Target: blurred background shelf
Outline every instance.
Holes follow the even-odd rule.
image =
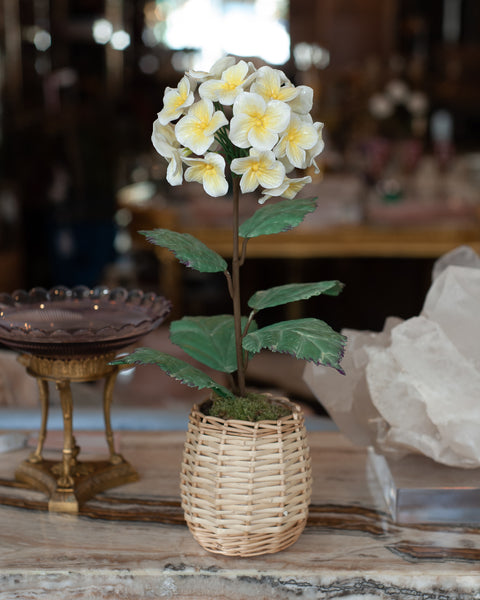
[[[231,309],[223,303],[225,281],[221,275],[206,276],[179,269],[171,255],[148,246],[136,230],[172,226],[194,234],[228,258],[231,251],[226,225],[230,205],[206,197],[195,183],[175,189],[166,184],[166,165],[150,145],[152,123],[161,108],[165,86],[175,86],[185,69],[209,67],[222,50],[256,63],[282,68],[295,85],[310,85],[315,92],[314,119],[324,122],[325,151],[319,157],[320,173],[304,193],[318,197],[318,208],[297,231],[249,241],[251,260],[244,276],[247,292],[283,282],[339,279],[347,285],[338,299],[314,298],[291,308],[297,314],[320,316],[336,328],[381,329],[386,316],[412,317],[420,312],[436,258],[464,243],[480,252],[480,79],[476,76],[480,61],[480,3],[476,0],[249,0],[239,1],[151,0],[0,0],[0,289],[9,292],[24,287],[85,284],[136,287],[161,293],[174,301],[174,314],[213,314]],[[219,23],[236,25],[227,36],[217,35]],[[245,30],[268,32],[268,35],[244,35]],[[390,114],[378,113],[384,104],[390,102]],[[205,11],[199,28],[198,5]],[[253,202],[245,201],[246,214]]]

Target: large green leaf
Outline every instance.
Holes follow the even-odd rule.
[[[164,247],[172,251],[181,263],[188,267],[201,272],[224,272],[227,268],[227,263],[220,255],[209,248],[190,234],[176,232],[165,229],[158,228],[153,230],[138,232],[147,237],[149,241],[159,246]]]
[[[111,364],[124,365],[157,365],[166,373],[173,378],[190,387],[194,387],[200,389],[209,389],[213,391],[218,395],[222,397],[229,398],[234,397],[233,393],[223,386],[217,383],[202,371],[182,360],[165,353],[149,348],[137,348],[134,352],[126,356],[114,360]]]
[[[185,317],[170,324],[170,336],[172,341],[179,346],[188,354],[200,362],[214,369],[222,372],[231,373],[237,370],[237,362],[235,344],[234,321],[232,315],[218,315],[206,317]],[[247,317],[242,317],[242,328],[246,327]],[[257,329],[253,321],[249,330]]]
[[[318,295],[325,294],[333,296],[338,295],[343,288],[343,284],[336,280],[310,283],[289,284],[273,287],[266,290],[261,290],[252,295],[248,302],[249,307],[259,310],[313,297]]]
[[[345,373],[339,364],[342,359],[347,338],[336,332],[323,321],[312,318],[303,319],[281,322],[260,329],[245,336],[243,346],[245,350],[254,353],[266,348],[274,352],[288,353],[300,359],[332,367],[341,373]]]
[[[287,231],[295,227],[301,223],[307,214],[314,211],[316,207],[316,199],[289,199],[266,205],[258,209],[250,218],[243,222],[239,229],[240,237],[249,238],[257,237],[261,235],[274,234]]]

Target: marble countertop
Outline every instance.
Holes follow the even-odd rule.
[[[353,446],[337,432],[313,432],[309,434],[312,454],[314,489],[308,525],[299,540],[285,551],[272,555],[245,559],[224,557],[207,553],[195,541],[184,524],[179,502],[178,478],[184,433],[163,431],[159,432],[121,432],[115,435],[119,449],[140,474],[140,480],[111,490],[86,503],[79,515],[48,513],[44,494],[26,489],[14,481],[15,467],[30,451],[25,447],[0,453],[0,600],[143,599],[288,599],[292,598],[362,600],[449,600],[480,599],[480,530],[474,527],[424,525],[420,526],[398,526],[389,517],[376,480],[367,460],[367,451]],[[76,434],[83,454],[104,456],[103,441],[98,432]],[[62,446],[61,432],[51,432],[45,446],[53,453]]]

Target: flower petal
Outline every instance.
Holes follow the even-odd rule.
[[[286,178],[285,183],[287,183],[287,187],[281,195],[286,198],[293,199],[302,188],[313,180],[308,176],[302,177],[304,178],[290,179]]]
[[[298,168],[306,168],[306,152],[302,147],[297,144],[287,144],[286,149],[286,154],[291,164]]]
[[[273,196],[281,196],[286,191],[288,187],[288,183],[286,179],[281,185],[277,187],[272,189],[268,189],[268,191],[264,191],[261,197],[258,201],[259,204],[264,204],[266,200],[270,199]]]
[[[208,80],[201,84],[199,91],[200,96],[204,98],[208,98],[214,101],[218,101],[224,105],[232,105],[239,94],[243,92],[243,86],[246,82],[246,77],[248,73],[249,67],[245,61],[239,61],[239,62],[225,69],[222,74],[220,79]]]
[[[218,197],[223,196],[227,193],[228,189],[228,182],[223,174],[212,170],[211,172],[206,174],[203,181],[204,188],[207,194],[213,197]]]
[[[204,82],[200,85],[199,91],[200,97],[204,99],[208,99],[214,101],[218,101],[219,96],[222,92],[224,85],[222,80],[216,79],[212,79]]]
[[[274,99],[287,102],[295,98],[298,93],[297,89],[290,83],[281,71],[272,68],[268,66],[264,66],[258,69],[256,79],[251,87],[251,91],[258,93],[267,101]],[[289,82],[285,85],[283,85],[284,82]]]
[[[184,162],[190,166],[185,173],[185,177],[186,181],[193,181],[202,183],[207,194],[215,197],[225,195],[228,190],[228,183],[224,175],[225,161],[219,154],[213,153],[207,153],[204,158],[184,158]]]
[[[232,160],[230,167],[232,172],[236,174],[242,174],[247,171],[250,166],[251,162],[250,157],[242,157],[240,158],[236,158]]]
[[[174,128],[171,124],[163,125],[160,122],[158,118],[154,121],[153,126],[151,140],[156,151],[164,158],[171,158],[175,150],[179,145],[175,136]]]
[[[164,96],[163,101],[164,107],[158,114],[158,118],[161,124],[165,125],[183,114],[184,110],[194,103],[194,97],[189,80],[185,75],[179,82],[177,89],[167,87]]]
[[[192,106],[187,115],[179,120],[175,127],[175,133],[179,142],[183,145],[189,148],[198,155],[204,154],[210,147],[214,141],[214,134],[217,129],[228,122],[223,112],[218,111],[213,115],[214,105],[209,99],[201,99]]]
[[[312,109],[313,105],[313,90],[310,86],[302,85],[296,88],[298,92],[295,97],[289,104],[293,112],[300,114],[305,114],[309,113]]]
[[[280,133],[285,130],[290,120],[291,112],[289,105],[283,102],[276,100],[272,100],[267,103],[265,114],[265,126],[272,131],[276,133]]]
[[[255,148],[259,150],[264,151],[271,150],[275,145],[278,140],[278,134],[273,133],[269,130],[265,128],[253,127],[249,129],[247,138],[250,145]]]
[[[203,81],[209,78],[216,78],[220,77],[223,71],[235,64],[235,57],[231,56],[224,56],[219,59],[214,63],[209,72],[203,71],[199,71],[191,70],[188,72],[188,76],[196,80]]]
[[[219,129],[223,126],[228,124],[228,119],[222,111],[216,111],[213,115],[211,119],[209,124],[205,128],[205,133],[208,135],[212,135]]]
[[[259,171],[258,175],[258,179],[261,186],[265,188],[275,188],[280,185],[283,181],[285,177],[285,169],[282,163],[275,161],[272,166],[267,169],[263,169]]]
[[[245,114],[252,116],[263,115],[265,112],[267,104],[259,94],[248,92],[243,92],[237,96],[233,106],[233,113],[235,117],[238,114]]]
[[[315,173],[319,173],[319,168],[317,164],[314,159],[323,151],[324,147],[324,141],[322,137],[322,133],[324,124],[320,122],[315,122],[314,125],[318,135],[318,139],[317,142],[313,148],[307,151],[306,161],[308,166],[314,166]]]
[[[177,186],[182,184],[183,178],[183,166],[179,151],[172,156],[172,157],[167,168],[166,178],[168,183],[172,186]]]
[[[243,175],[240,181],[240,186],[242,193],[249,193],[253,191],[258,187],[259,183],[258,178],[255,172],[251,170],[247,170]]]
[[[248,133],[251,127],[251,120],[249,116],[245,114],[240,114],[232,118],[230,122],[230,126],[229,137],[233,144],[240,148],[247,148],[251,145],[248,139]]]
[[[198,121],[193,117],[188,115],[179,120],[175,127],[175,131],[177,138],[181,144],[190,149],[197,155],[202,155],[208,150],[213,141],[213,136],[206,136],[202,128],[198,126]]]

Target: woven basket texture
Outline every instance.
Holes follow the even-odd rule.
[[[278,420],[253,422],[222,419],[203,415],[197,406],[192,408],[184,450],[181,477],[182,506],[187,524],[194,538],[207,550],[220,554],[246,557],[277,552],[286,548],[296,541],[305,527],[311,495],[311,464],[303,415],[299,406],[287,401],[293,413]]]

